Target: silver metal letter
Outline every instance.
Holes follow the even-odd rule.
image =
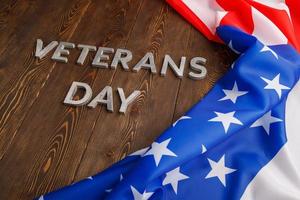
[[[116,69],[118,64],[120,63],[122,65],[123,69],[127,71],[129,70],[128,63],[129,62],[132,60],[132,52],[128,50],[124,49],[117,49],[116,53],[115,54],[111,64],[111,68]]]
[[[37,58],[41,59],[45,56],[54,48],[58,45],[58,42],[57,41],[53,41],[50,43],[43,49],[43,41],[41,39],[37,39],[36,47],[35,56],[35,57],[39,57]]]
[[[133,70],[134,72],[138,72],[141,68],[149,69],[150,68],[152,73],[156,74],[154,73],[158,72],[156,70],[155,62],[154,61],[154,57],[152,53],[150,52],[146,54],[145,55],[134,67]]]
[[[197,57],[193,58],[190,62],[190,65],[191,69],[195,70],[196,71],[201,73],[199,73],[189,72],[189,77],[192,79],[196,80],[200,80],[206,77],[207,73],[207,69],[202,65],[205,65],[206,61],[206,59],[202,57]]]
[[[108,64],[105,62],[100,62],[103,61],[107,61],[109,60],[109,56],[104,54],[107,53],[114,53],[114,49],[112,48],[103,47],[99,47],[97,52],[92,63],[92,66],[104,68],[108,68]]]
[[[186,57],[182,57],[180,62],[180,66],[178,69],[178,67],[173,60],[169,55],[165,55],[162,68],[161,71],[161,76],[166,76],[168,66],[170,66],[173,71],[174,73],[175,71],[176,76],[180,78],[184,77],[183,76],[184,70],[186,59]]]
[[[61,56],[64,55],[68,55],[70,54],[69,50],[65,49],[66,48],[75,48],[75,44],[67,42],[60,42],[54,53],[52,57],[52,59],[56,61],[61,62],[67,63],[68,62],[68,58]]]
[[[99,103],[102,104],[106,104],[107,110],[113,112],[113,99],[112,88],[110,86],[106,86],[88,105],[88,107],[90,107],[95,108]],[[108,99],[104,99],[105,95],[107,98]]]
[[[77,48],[78,47],[80,50],[81,48],[81,53],[77,61],[77,64],[83,65],[84,62],[90,50],[91,51],[95,51],[97,50],[96,46],[92,46],[88,45],[78,44]]]
[[[64,104],[77,106],[81,106],[87,104],[90,100],[92,97],[92,90],[90,86],[88,84],[80,82],[73,82],[64,100]],[[81,99],[77,100],[73,100],[74,96],[78,90],[80,88],[81,88],[85,90],[85,94],[84,95]]]
[[[121,113],[125,113],[129,104],[131,104],[141,93],[140,91],[136,90],[131,94],[129,94],[131,95],[127,97],[129,98],[126,98],[124,92],[122,88],[118,88],[118,92],[121,100],[121,105],[119,111]]]

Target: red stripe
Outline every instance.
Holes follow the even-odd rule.
[[[289,42],[289,43],[295,47],[299,46],[298,45],[298,42],[295,35],[293,26],[290,21],[290,19],[286,11],[282,10],[275,9],[259,3],[253,1],[249,1],[249,5],[250,4],[258,10],[275,24],[281,32],[285,35]]]
[[[240,29],[247,33],[252,34],[253,30],[254,30],[254,26],[252,18],[251,6],[246,2],[243,0],[217,0],[218,4],[225,10],[229,12],[228,13],[222,20],[220,24],[223,25],[230,25],[232,26]]]
[[[294,32],[295,38],[297,41],[297,45],[296,47],[299,52],[300,50],[300,1],[298,0],[286,0],[286,3],[288,6],[289,7],[291,16],[294,29]]]
[[[254,0],[216,0],[221,7],[228,12],[220,22],[221,25],[230,25],[239,28],[247,33],[252,34],[254,27],[251,10],[252,5],[275,24],[287,38],[290,44],[300,51],[300,0],[286,0],[286,3],[290,10],[292,20],[292,24],[291,24],[288,16],[285,11],[275,9],[253,1]],[[209,39],[214,41],[221,42],[221,40],[215,34],[211,32],[205,24],[180,0],[166,0],[170,5],[188,21],[196,28],[201,32]]]
[[[208,39],[218,42],[222,42],[216,35],[212,34],[205,24],[184,4],[181,0],[167,0],[168,3],[179,13],[189,22],[197,29],[205,35]]]

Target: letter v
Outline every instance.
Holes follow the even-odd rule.
[[[36,47],[35,56],[35,57],[39,57],[37,58],[41,59],[47,55],[47,53],[48,53],[59,44],[58,43],[57,41],[53,41],[49,44],[43,49],[43,41],[41,39],[37,39]]]

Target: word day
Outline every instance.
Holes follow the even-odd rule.
[[[89,53],[93,51],[96,52],[91,65],[98,68],[107,68],[116,69],[119,64],[124,70],[129,71],[129,63],[133,58],[132,52],[126,49],[115,49],[107,47],[99,47],[88,45],[78,44],[76,48],[80,50],[80,54],[76,62],[78,65],[83,65]],[[37,39],[36,43],[36,47],[35,56],[41,59],[45,57],[48,53],[56,47],[56,48],[51,58],[56,61],[66,63],[68,62],[68,55],[70,55],[70,51],[76,47],[75,43],[65,42],[61,42],[53,41],[44,47],[42,39]],[[178,77],[183,78],[187,57],[181,57],[179,65],[178,63],[177,65],[170,55],[166,55],[165,54],[160,72],[160,76],[166,76],[168,68]],[[207,74],[207,70],[204,65],[206,64],[206,59],[202,57],[195,57],[190,60],[189,64],[189,68],[188,77],[194,80],[199,80],[205,78]],[[155,75],[157,72],[157,67],[155,63],[155,59],[153,53],[148,52],[133,66],[132,71],[134,72],[138,72],[142,69],[148,70]],[[109,64],[110,59],[113,61]]]
[[[106,105],[106,107],[108,111],[112,112],[114,111],[113,100],[113,94],[112,87],[108,86],[104,87],[100,93],[92,99],[92,91],[91,87],[87,84],[82,82],[76,82],[74,81],[71,86],[64,100],[64,104],[75,106],[81,106],[86,105],[91,108],[95,108],[98,104]],[[126,97],[122,88],[117,88],[118,93],[121,101],[121,105],[119,111],[121,113],[125,113],[129,104],[130,104],[139,96],[141,92],[137,90],[133,91],[131,94]],[[82,89],[84,92],[83,96],[79,99],[74,99],[76,93],[77,93],[79,89]]]

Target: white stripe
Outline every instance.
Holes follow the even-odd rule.
[[[204,23],[213,34],[216,32],[216,27],[218,27],[222,18],[228,13],[215,1],[217,0],[182,0],[185,5]]]
[[[287,44],[287,39],[285,36],[274,23],[256,9],[253,7],[251,8],[252,12],[252,17],[254,25],[254,29],[252,35],[256,36],[260,41],[266,45],[270,45]]]
[[[300,126],[300,82],[299,80],[295,87],[290,93],[287,100],[285,117],[286,123],[286,132],[288,141],[271,161],[256,175],[252,181],[248,186],[245,192],[242,197],[243,200],[266,200],[270,199],[275,200],[299,200],[300,198]]]
[[[280,10],[284,10],[286,12],[290,19],[291,19],[290,12],[289,8],[288,7],[285,2],[285,0],[253,0],[259,3],[275,9]]]

